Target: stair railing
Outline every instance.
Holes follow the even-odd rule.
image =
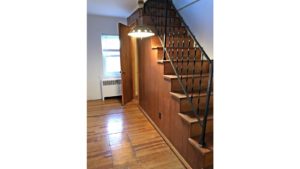
[[[185,22],[171,0],[148,0],[144,5],[144,13],[150,16],[156,30],[158,36],[163,47],[163,60],[166,60],[167,57],[169,60],[184,94],[188,100],[191,106],[192,111],[202,129],[201,135],[199,140],[199,144],[205,147],[206,145],[205,136],[208,117],[210,106],[210,97],[212,93],[213,73],[213,60],[210,59]],[[205,103],[204,107],[201,103],[201,95],[204,75],[203,74],[204,60],[208,63],[209,67]],[[195,80],[196,77],[199,77],[199,84],[197,101],[196,106],[194,105],[195,95],[194,91],[196,91]],[[198,60],[197,55],[200,52],[200,72],[196,72],[196,64]],[[188,87],[189,79],[188,75],[190,71],[192,72],[191,81],[191,88]],[[184,71],[184,62],[188,63],[187,64],[185,73]],[[176,23],[179,18],[179,25],[172,25],[172,23]],[[176,17],[172,17],[170,13],[175,12]],[[191,47],[191,39],[194,43],[194,47]],[[185,57],[185,46],[187,50],[186,60]],[[203,119],[201,119],[201,111],[203,111]],[[192,70],[188,70],[191,63]],[[175,38],[177,38],[177,43],[175,46]],[[190,52],[192,48],[195,52]],[[186,43],[186,37],[189,40]],[[184,27],[184,31],[180,30]],[[168,47],[167,45],[167,41],[169,41]],[[184,82],[183,78],[187,79]],[[182,38],[182,41],[179,39]],[[181,51],[178,49],[181,48]]]

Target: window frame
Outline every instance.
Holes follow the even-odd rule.
[[[121,76],[121,63],[120,56],[121,58],[120,49],[120,42],[119,35],[117,34],[104,34],[102,33],[100,37],[101,41],[101,47],[102,63],[102,67],[103,77],[106,78],[120,78]],[[106,52],[119,52],[119,55],[109,56],[110,57],[118,57],[120,61],[120,70],[115,72],[107,72],[106,63],[106,59],[109,58],[105,55],[103,54]],[[113,36],[118,37],[119,43],[119,49],[103,49],[103,36]]]

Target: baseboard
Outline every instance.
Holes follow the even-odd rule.
[[[170,148],[175,154],[182,164],[188,169],[193,169],[190,166],[177,150],[170,141],[163,133],[150,117],[148,115],[143,108],[139,105],[138,106],[138,107],[142,112],[145,116],[150,122],[152,125],[157,131],[161,136]]]

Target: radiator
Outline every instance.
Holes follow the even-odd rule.
[[[120,96],[122,95],[122,92],[121,79],[103,79],[102,78],[101,83],[102,99],[105,100],[105,97]]]

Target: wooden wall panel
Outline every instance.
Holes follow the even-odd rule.
[[[157,62],[158,54],[158,50],[152,49],[157,43],[157,39],[149,38],[148,39],[138,40],[138,46],[139,77],[139,103],[142,108],[154,122],[158,126],[160,130],[167,138],[173,145],[186,161],[194,168],[199,167],[198,162],[199,157],[197,153],[193,150],[188,141],[189,136],[190,126],[185,123],[178,115],[179,111],[180,111],[179,102],[172,98],[169,92],[171,91],[171,83],[163,78],[164,70],[164,65]],[[158,115],[159,111],[161,114],[161,120]]]
[[[157,125],[158,120],[157,122],[158,116],[157,118],[158,106],[158,87],[157,83],[158,79],[157,75],[158,69],[155,56],[155,52],[148,46],[151,46],[151,39],[147,38],[149,39],[138,40],[139,50],[139,67],[140,71],[139,75],[140,81],[139,93],[140,93],[139,99],[141,107],[143,107],[143,108],[153,120]]]
[[[132,61],[132,69],[133,85],[133,95],[136,99],[138,96],[138,80],[139,82],[138,77],[138,51],[137,42],[136,38],[130,38],[130,44],[131,48],[130,53]]]

